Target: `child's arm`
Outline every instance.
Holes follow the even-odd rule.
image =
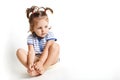
[[[33,66],[35,54],[34,50],[33,45],[28,45],[28,68],[31,70]]]
[[[39,67],[44,64],[44,63],[46,60],[48,56],[48,52],[49,48],[55,41],[53,40],[49,40],[46,44],[46,45],[43,52],[40,57],[38,62],[36,63],[36,67],[38,64]]]
[[[49,47],[56,41],[53,40],[49,40],[46,44],[46,45],[42,54],[40,57],[39,62],[40,60],[40,63],[44,64],[45,60],[46,61],[48,54]]]

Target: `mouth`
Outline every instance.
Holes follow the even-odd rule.
[[[46,33],[42,33],[41,35],[46,35]]]

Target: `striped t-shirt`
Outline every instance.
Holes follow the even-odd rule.
[[[54,41],[58,40],[55,38],[53,33],[52,32],[48,32],[48,34],[43,38],[39,38],[41,37],[36,36],[36,34],[30,34],[27,39],[27,44],[29,45],[33,45],[35,52],[35,54],[41,54],[44,49],[46,42],[50,40],[56,40]]]

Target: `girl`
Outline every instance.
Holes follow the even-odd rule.
[[[59,56],[59,50],[60,48],[58,44],[54,42],[57,40],[54,36],[52,32],[49,31],[49,29],[50,29],[48,25],[49,21],[48,17],[46,12],[49,11],[52,13],[53,13],[53,10],[49,8],[40,7],[34,6],[30,7],[32,8],[27,8],[26,12],[27,16],[28,20],[29,18],[30,30],[31,34],[28,36],[27,40],[28,48],[28,52],[23,49],[18,49],[16,53],[18,58],[23,65],[27,68],[27,72],[28,72],[30,76],[37,76],[43,74],[47,69],[47,68],[56,63],[57,63]]]

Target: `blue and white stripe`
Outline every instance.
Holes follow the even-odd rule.
[[[32,34],[29,35],[27,39],[27,44],[29,45],[33,45],[34,47],[35,53],[37,54],[41,54],[44,49],[46,42],[50,40],[56,40],[54,41],[58,40],[55,38],[53,33],[52,32],[48,32],[48,34],[43,38],[38,37]]]

